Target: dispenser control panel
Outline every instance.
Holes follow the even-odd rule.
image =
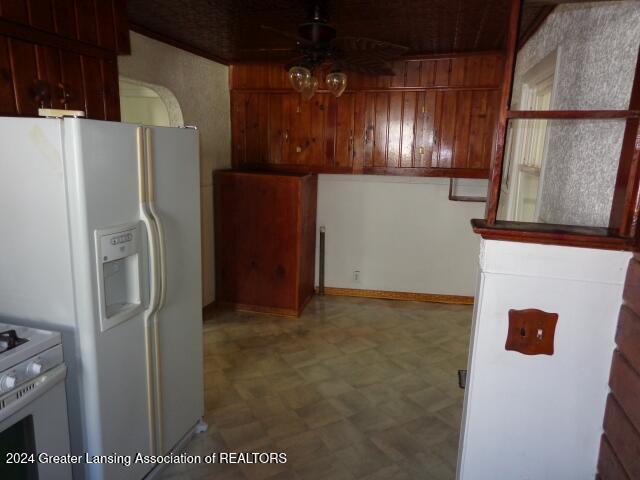
[[[95,231],[96,255],[100,309],[100,323],[101,331],[105,331],[118,325],[123,322],[135,317],[144,308],[141,296],[141,261],[140,250],[144,243],[142,235],[141,224],[137,223],[117,226],[101,229]]]
[[[138,251],[138,243],[137,228],[107,235],[102,235],[100,238],[100,249],[102,258],[102,262],[108,262],[120,259],[128,256]]]

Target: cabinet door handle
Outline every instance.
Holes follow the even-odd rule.
[[[42,107],[46,104],[50,102],[51,98],[51,87],[49,83],[43,80],[35,80],[29,90],[30,95],[34,102]]]
[[[365,130],[364,141],[365,144],[368,144],[370,141],[370,137],[369,133],[373,128],[372,126],[368,126]]]
[[[285,141],[288,141],[289,137],[289,131],[287,130],[286,129],[283,133],[283,137]]]

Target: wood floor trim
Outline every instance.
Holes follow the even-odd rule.
[[[343,288],[325,287],[325,295],[357,297],[381,299],[388,299],[408,301],[415,301],[439,303],[469,305],[473,305],[475,297],[469,296],[452,295],[408,292],[401,292],[377,290]]]

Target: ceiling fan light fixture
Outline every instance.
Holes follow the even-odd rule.
[[[308,80],[304,82],[302,88],[300,92],[302,96],[305,100],[310,100],[315,93],[318,87],[318,82],[317,77],[311,76]]]
[[[312,78],[310,70],[304,67],[300,66],[294,66],[289,69],[288,75],[290,82],[293,88],[298,92],[302,92],[303,88],[309,81]]]
[[[345,90],[347,85],[347,75],[342,72],[335,71],[328,74],[325,79],[325,82],[329,91],[336,97],[340,97]]]

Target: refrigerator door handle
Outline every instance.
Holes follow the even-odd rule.
[[[153,351],[154,369],[152,375],[154,391],[155,433],[156,449],[159,453],[163,453],[163,413],[162,390],[162,364],[160,352],[160,327],[156,313],[163,307],[166,288],[165,251],[164,240],[164,231],[155,208],[154,162],[152,142],[152,132],[151,128],[144,128],[144,138],[146,158],[146,180],[147,204],[152,223],[158,236],[157,260],[158,264],[158,299],[154,313],[153,338]]]
[[[155,329],[151,324],[159,302],[159,294],[158,249],[157,234],[154,223],[149,211],[146,180],[147,172],[145,157],[145,147],[143,127],[138,127],[136,133],[137,148],[138,180],[140,211],[141,218],[146,228],[148,240],[150,269],[149,282],[149,304],[144,313],[144,326],[146,362],[147,384],[147,395],[149,418],[149,433],[152,453],[157,453],[158,440],[156,432],[156,404],[155,400],[156,392],[154,388],[156,375],[153,367],[155,346],[157,342],[155,335]]]
[[[152,129],[145,128],[147,160],[147,171],[148,203],[149,209],[157,230],[159,239],[159,253],[160,275],[160,282],[158,311],[162,309],[166,300],[167,283],[166,260],[166,249],[164,229],[161,218],[156,209],[155,204],[155,185],[153,172],[154,166],[152,140]]]

